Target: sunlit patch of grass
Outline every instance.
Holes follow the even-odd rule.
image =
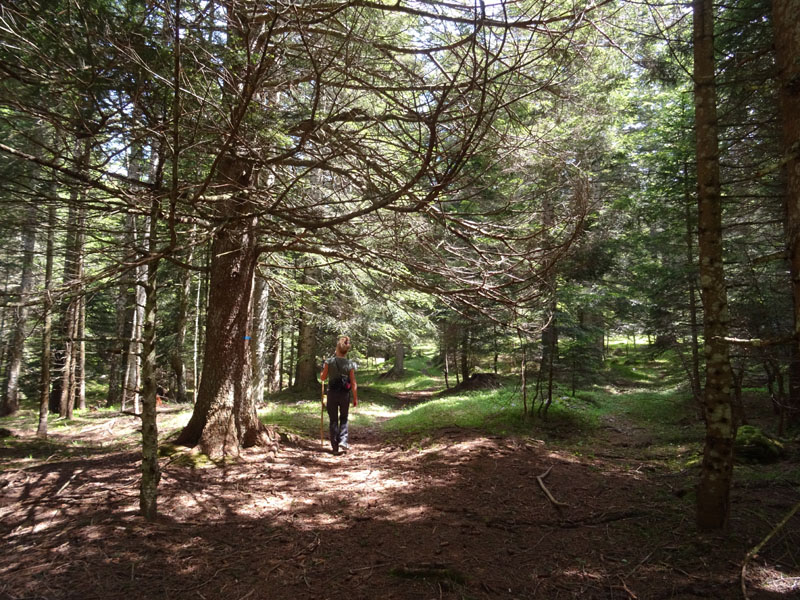
[[[323,428],[327,432],[328,423],[327,412],[322,408],[320,400],[289,400],[282,394],[277,400],[269,401],[259,412],[259,418],[263,423],[276,426],[288,432],[307,437],[319,436],[320,416],[323,416]],[[350,406],[349,421],[355,426],[370,426],[377,422],[393,417],[396,413],[401,402],[396,398],[377,389],[359,385],[359,407]]]
[[[535,416],[530,405],[527,419],[524,413],[522,400],[517,390],[511,387],[497,389],[470,392],[460,395],[451,395],[435,399],[402,411],[397,416],[383,424],[383,429],[388,433],[404,435],[421,435],[435,432],[437,429],[454,428],[470,429],[489,435],[529,434],[533,431],[557,433],[563,429],[576,432],[587,425],[580,417],[568,410],[557,401],[548,409],[547,420]]]
[[[289,432],[308,437],[315,437],[319,432],[321,405],[320,401],[300,400],[292,403],[284,402],[268,402],[265,407],[259,410],[259,418],[263,423],[276,426]]]
[[[426,356],[416,356],[404,361],[404,374],[400,376],[383,377],[391,368],[391,363],[382,365],[382,369],[376,370],[366,370],[357,374],[359,385],[366,385],[386,393],[396,393],[415,390],[421,390],[444,387],[444,378],[442,373],[437,367],[433,367]]]

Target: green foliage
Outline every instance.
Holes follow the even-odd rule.
[[[786,453],[784,446],[780,441],[769,436],[760,428],[750,425],[743,425],[738,428],[735,441],[734,450],[736,458],[744,462],[757,463],[769,463],[774,462],[784,457]]]

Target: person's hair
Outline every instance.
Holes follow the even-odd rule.
[[[336,347],[338,351],[338,349],[342,344],[343,346],[343,340],[347,339],[348,341],[348,345],[350,345],[350,336],[346,335],[340,335],[337,339]]]

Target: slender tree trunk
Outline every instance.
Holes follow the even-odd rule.
[[[175,399],[179,402],[183,403],[188,402],[186,384],[186,368],[183,355],[188,321],[189,303],[189,298],[191,291],[192,272],[187,269],[183,273],[181,284],[178,289],[178,311],[175,324],[175,346],[170,360],[175,379]],[[189,250],[186,260],[187,264],[191,264],[193,259],[193,250],[196,227],[190,235]]]
[[[779,97],[783,135],[785,196],[786,233],[794,312],[794,332],[795,340],[792,346],[789,376],[789,419],[794,423],[800,422],[800,116],[800,63],[798,59],[800,51],[800,0],[772,0],[772,15],[776,61],[778,71]]]
[[[144,333],[148,278],[149,274],[147,265],[140,265],[136,267],[135,310],[136,314],[134,332],[132,338],[133,355],[129,358],[133,387],[135,391],[133,395],[134,413],[139,414],[141,410],[142,382],[143,337]],[[142,246],[146,248],[149,244],[150,219],[148,215],[144,225],[145,234],[142,240]]]
[[[317,345],[316,340],[317,330],[315,314],[316,310],[316,305],[310,294],[304,294],[298,326],[297,361],[293,390],[302,391],[316,390],[318,386],[317,376],[319,369],[317,362]],[[314,274],[309,267],[303,268],[302,283],[306,285],[314,281]]]
[[[686,234],[687,268],[689,275],[687,279],[689,298],[689,311],[691,338],[691,354],[692,358],[690,370],[693,395],[697,402],[701,402],[702,392],[700,373],[699,332],[697,300],[696,295],[695,256],[693,239],[695,230],[693,223],[689,187],[687,183],[686,188],[685,214]],[[688,165],[684,165],[684,180],[688,182]]]
[[[55,206],[51,203],[48,207],[48,227],[46,253],[45,282],[45,290],[43,306],[42,327],[42,342],[40,384],[40,405],[37,432],[37,437],[45,439],[47,435],[49,398],[50,396],[51,370],[52,313],[53,302],[51,293],[53,285],[54,247],[55,238],[56,212]]]
[[[273,297],[269,305],[268,315],[269,327],[269,335],[267,345],[267,375],[266,388],[271,394],[280,391],[282,386],[281,361],[283,349],[281,333],[279,304]]]
[[[546,273],[546,283],[550,296],[547,316],[548,320],[541,333],[542,354],[537,384],[537,396],[539,391],[542,377],[547,377],[547,393],[543,393],[538,412],[540,416],[546,417],[547,413],[552,402],[552,388],[554,367],[558,341],[557,316],[557,289],[555,275],[555,269],[551,266]],[[550,232],[555,223],[555,209],[552,199],[546,195],[544,199],[542,214],[542,223],[545,230],[547,243],[551,242]]]
[[[26,305],[33,286],[33,276],[35,241],[37,218],[37,204],[31,204],[28,209],[22,233],[22,248],[23,252],[22,269],[19,290],[20,303],[16,313],[16,320],[11,337],[6,374],[6,383],[2,400],[0,404],[0,416],[15,414],[19,409],[19,379],[23,363],[23,355],[26,332],[28,309]]]
[[[449,350],[446,338],[443,341],[443,347],[444,369],[444,375],[445,379],[446,389],[450,389],[449,382],[449,355],[448,357]]]
[[[143,325],[146,297],[145,288],[147,284],[147,265],[138,265],[133,272],[133,304],[131,316],[130,336],[127,343],[128,348],[125,372],[125,385],[123,391],[123,405],[127,407],[129,402],[133,402],[133,413],[140,414],[141,376],[141,366]],[[127,232],[129,245],[133,252],[133,256],[137,259],[141,258],[141,254],[136,251],[138,239],[137,226],[133,215],[128,215]],[[146,246],[148,242],[143,235],[142,247]],[[149,230],[149,222],[145,223],[145,231]]]
[[[460,383],[460,373],[457,367],[458,351],[458,344],[456,339],[452,346],[454,371],[456,375],[456,388]]]
[[[267,343],[269,324],[268,318],[269,312],[269,290],[266,280],[261,277],[255,277],[254,291],[252,335],[250,341],[250,346],[252,366],[251,375],[252,379],[251,386],[256,404],[263,402],[265,386],[265,378],[267,351]]]
[[[526,420],[528,416],[527,387],[527,345],[523,342],[521,346],[522,353],[521,366],[521,388],[523,404],[523,416]]]
[[[728,345],[725,339],[728,333],[728,313],[726,283],[723,267],[722,220],[716,104],[714,48],[714,8],[711,0],[695,0],[693,5],[694,27],[694,69],[699,242],[700,280],[704,313],[704,349],[706,361],[706,378],[704,396],[704,412],[706,424],[706,434],[700,481],[697,494],[697,525],[700,530],[716,530],[726,526],[729,514],[729,500],[733,466],[733,447],[735,435],[732,400],[732,379]]]
[[[0,375],[5,375],[6,358],[8,353],[8,346],[10,341],[6,335],[7,329],[7,316],[8,308],[5,304],[0,307]],[[8,297],[9,293],[9,286],[10,272],[9,263],[5,262],[3,293],[4,297]]]
[[[285,336],[285,327],[281,327],[280,349],[280,353],[279,376],[279,390],[283,390],[284,366],[284,362],[285,342],[284,344]]]
[[[394,364],[392,370],[393,375],[398,376],[403,375],[405,370],[404,368],[405,346],[403,340],[396,340],[395,345],[395,355]]]
[[[64,336],[63,364],[60,382],[59,416],[72,419],[77,393],[80,355],[77,341],[79,337],[80,304],[83,296],[83,245],[85,240],[86,190],[82,185],[76,184],[70,192],[70,205],[68,218],[64,268],[64,286],[70,290],[68,305],[60,312],[64,315],[61,328]],[[75,141],[76,154],[75,159],[80,171],[87,170],[90,157],[91,138],[85,138]]]
[[[127,285],[121,283],[117,288],[115,303],[116,318],[115,325],[115,339],[111,354],[109,361],[109,383],[108,392],[106,400],[106,407],[111,407],[121,403],[123,378],[122,375],[122,369],[124,354],[124,346]]]
[[[158,260],[152,260],[146,266],[147,272],[143,282],[138,285],[144,292],[144,299],[142,331],[142,387],[141,391],[142,403],[142,477],[140,487],[140,513],[149,521],[155,520],[157,513],[157,490],[160,479],[160,471],[158,463],[157,391],[156,372],[156,322],[157,300],[157,280]],[[153,200],[149,218],[147,236],[150,257],[156,252],[157,240],[156,235],[159,210],[158,200]]]
[[[498,369],[499,353],[497,341],[497,328],[495,323],[493,326],[493,351],[494,349],[493,358],[493,372],[496,376],[498,373]]]
[[[78,311],[77,329],[78,333],[78,341],[76,347],[76,402],[79,409],[86,410],[86,353],[85,332],[86,310],[86,296],[82,295],[79,300]]]
[[[465,382],[469,380],[470,372],[469,358],[471,354],[470,349],[470,334],[469,329],[465,324],[462,328],[461,353],[461,363],[460,367],[462,380]]]
[[[554,374],[555,357],[557,352],[558,342],[558,332],[556,322],[556,318],[557,302],[555,289],[553,289],[549,308],[550,312],[550,318],[542,331],[541,336],[542,351],[539,375],[539,385],[541,382],[542,377],[546,378],[547,385],[546,390],[542,392],[542,397],[538,412],[540,416],[546,416],[548,410],[552,402],[552,394]]]
[[[73,298],[70,302],[67,310],[65,314],[65,333],[64,356],[63,370],[61,378],[59,412],[59,416],[64,418],[71,419],[73,415],[74,403],[75,379],[75,368],[74,363],[75,355],[74,340],[76,336],[77,298]]]
[[[200,315],[202,283],[203,277],[198,276],[195,304],[194,336],[193,343],[192,368],[192,402],[196,403],[198,391],[199,374],[198,371],[198,357],[200,337]]]
[[[287,373],[288,377],[288,387],[291,388],[293,387],[293,380],[292,376],[293,372],[293,366],[295,362],[294,358],[296,349],[294,331],[290,329],[289,336],[289,357]]]

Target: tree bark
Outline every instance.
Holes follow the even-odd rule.
[[[700,481],[697,494],[697,525],[700,530],[716,530],[726,527],[729,514],[729,500],[733,466],[733,447],[735,431],[731,393],[732,376],[726,339],[729,322],[726,284],[723,266],[722,227],[722,208],[720,186],[718,136],[715,81],[713,4],[711,0],[695,0],[693,5],[694,27],[694,71],[699,251],[700,263],[700,281],[704,314],[704,350],[706,361],[706,375],[703,407],[706,424],[706,434]]]
[[[687,270],[689,274],[687,278],[691,340],[691,354],[692,358],[690,370],[692,391],[695,399],[698,403],[702,403],[702,390],[700,374],[699,329],[696,290],[696,271],[694,245],[693,241],[694,233],[689,187],[688,182],[685,186],[686,197],[685,206]],[[689,170],[688,165],[684,165],[684,181],[688,180]]]
[[[281,335],[281,314],[278,308],[279,304],[275,299],[274,294],[269,304],[268,314],[269,328],[269,335],[267,343],[267,368],[266,387],[268,392],[273,393],[280,391],[282,386],[282,380],[281,365],[283,350],[283,345]]]
[[[318,386],[317,376],[319,369],[317,362],[317,348],[316,339],[317,329],[314,314],[316,307],[310,294],[305,294],[300,311],[300,317],[298,327],[297,356],[297,365],[293,389],[297,391],[305,391],[316,390]],[[307,284],[311,281],[312,275],[309,268],[304,268],[303,273],[303,283]]]
[[[109,375],[109,383],[106,404],[108,408],[121,403],[123,378],[122,375],[122,369],[124,354],[124,346],[127,287],[123,282],[117,288],[117,293],[115,301],[116,318],[115,325],[115,339],[108,365]]]
[[[145,301],[143,309],[142,346],[142,463],[141,467],[142,477],[140,487],[140,512],[149,522],[157,518],[157,492],[160,475],[158,460],[157,393],[156,370],[156,345],[157,273],[159,260],[152,260],[146,265],[147,273],[145,282],[140,285],[144,291]],[[151,211],[148,221],[148,253],[152,256],[156,250],[156,233],[159,210],[158,200],[153,200]]]
[[[50,395],[51,371],[52,311],[53,302],[51,293],[54,261],[54,251],[56,216],[56,208],[51,203],[48,207],[48,226],[46,251],[45,286],[42,321],[42,344],[40,382],[40,404],[37,431],[37,437],[45,439],[47,435],[49,399]]]
[[[225,204],[227,220],[216,232],[212,244],[209,274],[209,292],[202,374],[197,400],[192,416],[178,437],[177,443],[189,446],[199,445],[208,456],[238,455],[240,448],[271,442],[266,434],[266,429],[258,419],[251,389],[251,357],[249,340],[251,336],[251,307],[254,277],[258,256],[255,228],[257,220],[248,199],[235,196]],[[235,159],[226,159],[220,168],[222,181],[234,182],[238,191],[249,188],[250,170]]]
[[[404,368],[405,346],[402,340],[396,340],[395,345],[395,355],[394,364],[392,369],[392,373],[396,376],[400,376],[404,374],[405,369]]]
[[[170,360],[171,365],[175,379],[175,398],[177,402],[184,403],[188,401],[186,383],[186,368],[183,353],[186,337],[189,309],[189,298],[191,291],[192,272],[187,268],[183,273],[181,284],[178,289],[178,311],[175,324],[175,345]],[[187,264],[192,264],[194,241],[197,230],[193,229],[189,241],[189,250],[186,260]]]
[[[26,332],[28,309],[26,305],[28,298],[33,286],[33,275],[37,214],[37,204],[31,204],[28,209],[22,233],[22,248],[23,252],[22,269],[19,290],[20,304],[16,312],[16,321],[11,337],[6,374],[6,383],[2,400],[0,404],[0,416],[14,415],[19,409],[20,402],[19,395],[19,379],[23,362],[23,355]]]
[[[800,52],[800,0],[772,0],[772,17],[779,88],[779,102],[783,135],[785,198],[786,233],[793,302],[795,340],[791,350],[789,407],[788,418],[795,423],[800,422],[800,117],[800,63],[798,59]]]
[[[468,381],[470,374],[470,368],[469,359],[471,354],[470,343],[470,334],[469,329],[465,324],[462,328],[461,353],[461,364],[460,366],[462,379],[464,382]]]
[[[255,277],[255,284],[252,321],[252,334],[250,342],[251,359],[252,363],[251,384],[256,405],[263,401],[265,387],[266,373],[267,343],[269,324],[269,290],[266,280],[260,277]]]

